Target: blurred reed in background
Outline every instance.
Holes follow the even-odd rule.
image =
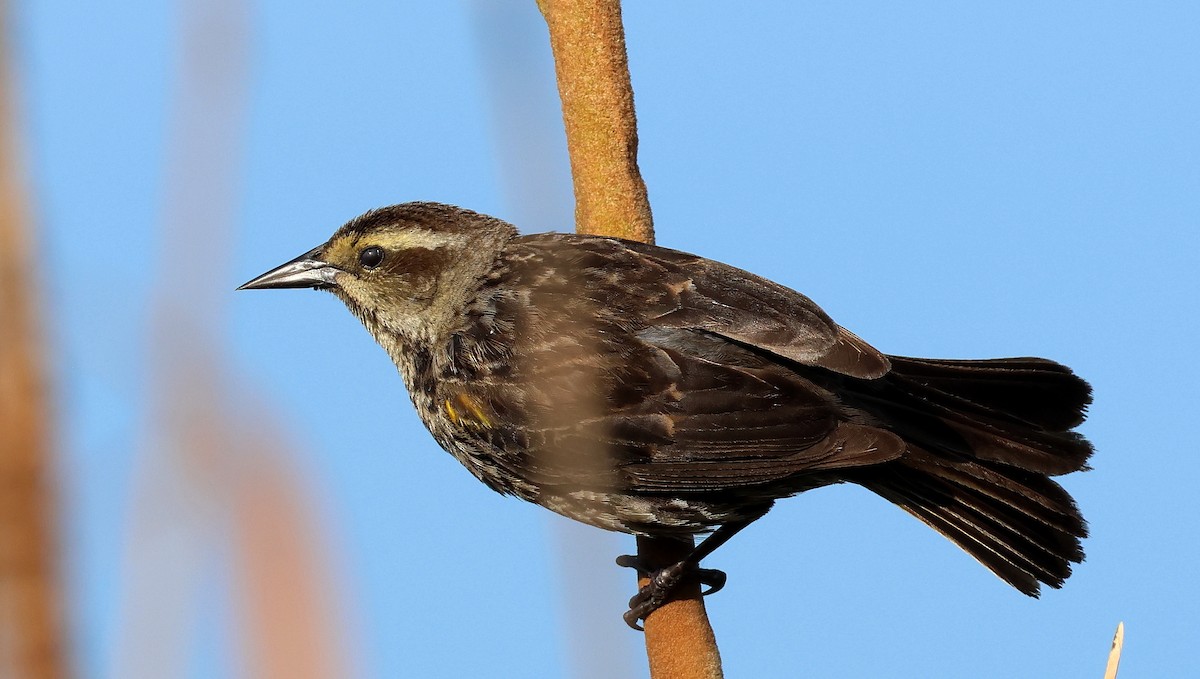
[[[186,0],[181,7],[181,46],[174,89],[162,216],[163,242],[149,332],[149,412],[144,413],[146,442],[134,483],[122,587],[124,609],[110,675],[115,677],[156,679],[189,675],[204,622],[216,622],[216,636],[237,675],[270,678],[354,677],[343,599],[336,593],[329,548],[313,495],[271,407],[246,395],[250,389],[232,377],[225,344],[228,265],[237,200],[248,95],[250,40],[248,5],[240,0]]]
[[[51,359],[43,335],[44,311],[39,283],[40,273],[35,261],[36,245],[19,140],[7,18],[8,4],[0,2],[0,676],[24,679],[54,679],[68,676],[69,663],[57,556],[59,552],[53,425],[48,373]]]

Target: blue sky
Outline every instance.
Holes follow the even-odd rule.
[[[1084,431],[1097,444],[1093,471],[1064,480],[1093,526],[1086,560],[1063,590],[1026,600],[918,522],[861,489],[832,487],[784,502],[709,560],[730,574],[730,586],[708,603],[729,676],[1100,676],[1115,623],[1127,622],[1125,676],[1200,675],[1194,643],[1200,600],[1191,565],[1199,557],[1196,436],[1197,258],[1200,242],[1200,7],[1187,3],[628,3],[624,14],[641,132],[640,156],[661,244],[727,261],[805,292],[841,323],[887,353],[943,357],[1048,356],[1069,364],[1093,383],[1096,399]],[[236,284],[321,242],[343,221],[369,208],[416,199],[451,202],[512,220],[525,231],[571,230],[569,182],[547,43],[533,1],[291,3],[269,0],[247,6],[246,93],[238,116],[228,232],[215,235],[223,261],[180,261],[161,231],[181,215],[164,215],[183,14],[175,4],[136,0],[104,6],[46,0],[12,6],[23,131],[41,237],[39,252],[58,382],[67,571],[77,663],[84,677],[110,677],[118,631],[125,527],[140,467],[156,453],[146,442],[150,303],[184,288],[220,309],[216,343],[237,383],[267,400],[284,421],[338,551],[337,566],[363,672],[369,676],[569,676],[573,666],[567,596],[577,596],[555,550],[578,541],[564,519],[488,492],[427,438],[386,356],[334,298],[309,292],[232,293]],[[639,639],[618,618],[632,579],[607,560],[633,547],[631,538],[596,537],[595,591],[613,593],[587,610],[614,666],[645,674]],[[223,675],[233,664],[220,635],[224,603],[201,615],[190,676]]]

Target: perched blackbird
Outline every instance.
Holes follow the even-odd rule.
[[[868,488],[939,531],[1019,591],[1036,597],[1041,583],[1058,588],[1083,556],[1084,521],[1069,494],[1049,477],[1084,469],[1093,448],[1073,428],[1082,423],[1091,388],[1065,366],[1045,359],[941,360],[886,356],[837,324],[806,296],[740,269],[675,250],[609,237],[552,233],[523,236],[501,220],[440,203],[410,203],[372,211],[345,224],[324,244],[241,287],[328,289],[346,304],[397,364],[419,415],[437,442],[486,485],[594,526],[641,535],[684,537],[714,531],[684,561],[657,573],[632,602],[625,619],[632,625],[663,603],[681,577],[694,572],[714,590],[723,584],[723,573],[698,568],[700,559],[770,509],[775,500],[825,485],[849,482]]]

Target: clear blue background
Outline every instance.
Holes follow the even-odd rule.
[[[1093,383],[1097,399],[1083,430],[1097,445],[1093,471],[1065,479],[1093,526],[1086,561],[1063,589],[1036,601],[1017,594],[926,527],[859,488],[830,488],[785,502],[710,560],[732,577],[728,589],[707,601],[730,677],[1099,677],[1116,622],[1128,626],[1122,677],[1200,677],[1197,503],[1197,256],[1200,250],[1200,6],[1193,3],[708,2],[627,2],[625,19],[641,134],[641,159],[661,243],[736,264],[803,291],[843,324],[889,354],[968,357],[1043,354],[1069,364]],[[554,548],[559,517],[485,491],[423,432],[384,353],[332,297],[310,293],[237,293],[234,285],[323,241],[339,223],[371,207],[417,199],[451,202],[518,221],[522,215],[505,183],[521,159],[495,113],[494,13],[507,12],[532,45],[539,125],[553,128],[553,172],[567,173],[546,42],[533,0],[499,3],[366,1],[300,3],[264,0],[250,7],[250,107],[243,127],[233,251],[200,285],[219,290],[235,372],[285,412],[335,529],[364,671],[368,676],[567,676],[566,609]],[[39,261],[50,305],[63,433],[64,520],[75,649],[83,677],[108,676],[116,635],[123,534],[146,403],[147,309],[162,276],[163,177],[181,23],[175,5],[145,0],[101,4],[43,0],[15,3],[13,25],[27,154],[42,232]],[[617,630],[613,661],[644,675],[639,639],[617,617],[631,578],[614,567],[605,576],[625,587],[595,626]],[[223,673],[227,651],[219,645],[196,658],[193,676]],[[525,231],[573,228],[569,221],[548,224],[551,210],[520,225]],[[545,183],[546,200],[566,201],[562,179]],[[624,538],[608,542],[614,555],[633,546]]]

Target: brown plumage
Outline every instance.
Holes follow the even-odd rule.
[[[939,531],[1020,591],[1036,596],[1041,582],[1058,588],[1081,558],[1086,526],[1071,497],[1049,477],[1084,469],[1092,446],[1072,429],[1083,421],[1091,389],[1066,367],[1046,359],[938,360],[886,356],[835,323],[806,296],[740,269],[670,249],[605,237],[562,234],[519,235],[505,222],[450,206],[415,202],[378,210],[351,221],[322,246],[242,287],[319,287],[341,297],[398,364],[419,414],[437,441],[488,486],[601,528],[648,535],[693,535],[724,527],[717,544],[768,510],[775,500],[821,486],[851,481],[870,489]],[[716,546],[699,551],[689,567]],[[649,610],[663,598],[655,592]]]

